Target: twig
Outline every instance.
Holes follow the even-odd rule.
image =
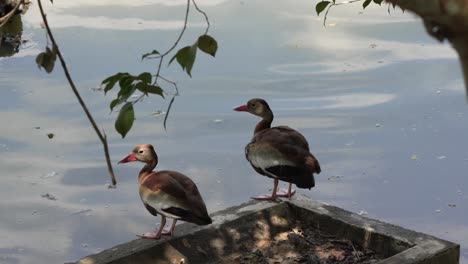
[[[159,77],[167,82],[171,82],[166,79],[161,77],[160,74],[161,69],[164,58],[167,55],[173,50],[175,49],[182,37],[187,27],[188,18],[190,7],[190,0],[187,0],[187,4],[184,22],[183,28],[182,29],[174,44],[165,52],[158,57],[160,59],[155,77],[154,84],[157,84]],[[166,131],[166,124],[169,113],[172,105],[175,98],[179,93],[178,94],[178,89],[174,82],[172,82],[176,88],[176,92],[173,96],[168,106],[165,117],[163,123],[164,128]]]
[[[171,109],[171,107],[174,101],[176,95],[174,95],[171,100],[166,111],[166,113],[163,124],[165,131],[166,129],[166,123],[169,113]]]
[[[92,125],[101,142],[103,145],[106,160],[109,173],[112,181],[112,185],[115,186],[117,182],[116,181],[110,159],[108,147],[107,140],[105,133],[101,133],[97,125],[89,111],[85,103],[81,97],[71,77],[64,59],[55,40],[51,30],[49,26],[48,21],[44,12],[42,5],[41,0],[38,0],[39,9],[48,35],[52,43],[53,47],[56,51],[65,74],[67,80],[79,102],[88,119]]]
[[[331,3],[328,7],[325,13],[324,17],[323,26],[327,26],[326,25],[327,16],[332,6],[337,6],[345,4],[351,4],[349,3],[359,2],[363,0],[348,0],[350,1],[345,1],[338,3]]]
[[[175,95],[179,95],[178,87],[177,86],[176,82],[172,81],[161,76],[159,76],[159,78],[173,85],[175,89],[176,92]]]
[[[210,27],[210,23],[207,15],[205,12],[198,8],[198,6],[195,1],[196,0],[192,0],[192,2],[194,5],[197,11],[201,13],[204,16],[207,23],[207,27],[204,34],[205,36],[208,32]]]

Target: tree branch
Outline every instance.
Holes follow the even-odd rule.
[[[74,93],[78,100],[78,101],[95,131],[103,145],[106,160],[109,173],[111,178],[112,184],[114,186],[116,185],[116,181],[110,159],[108,147],[107,140],[105,133],[101,133],[97,125],[89,111],[85,103],[81,97],[71,77],[64,59],[55,40],[51,30],[49,26],[48,21],[44,12],[42,5],[41,0],[38,0],[38,4],[40,11],[45,27],[47,31],[47,34],[50,39],[52,43],[53,49],[55,49],[59,58],[62,67],[67,80]]]
[[[199,8],[195,1],[196,0],[192,0],[192,2],[194,5],[197,11],[201,13],[205,18],[207,25],[207,27],[204,34],[205,36],[208,32],[210,27],[210,23],[208,17],[206,13],[200,9]]]

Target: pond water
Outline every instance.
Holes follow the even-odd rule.
[[[43,49],[46,42],[36,2],[23,17],[23,44],[17,54],[0,59],[2,95],[0,99],[0,263],[61,263],[73,260],[134,239],[135,235],[152,230],[159,220],[152,217],[141,204],[137,189],[137,175],[142,164],[115,164],[137,144],[154,143],[160,158],[159,169],[176,169],[190,176],[196,181],[211,212],[247,201],[250,196],[270,191],[272,180],[256,175],[244,157],[244,146],[250,139],[257,118],[249,114],[233,112],[232,108],[254,97],[266,98],[275,113],[274,124],[289,125],[305,135],[322,166],[322,172],[316,179],[316,188],[298,191],[312,198],[378,219],[460,243],[462,250],[461,263],[468,263],[468,144],[466,139],[468,111],[459,63],[455,53],[448,44],[439,44],[428,36],[417,18],[397,10],[388,14],[386,7],[372,6],[363,12],[360,3],[331,9],[326,28],[322,26],[322,18],[315,15],[315,1],[246,1],[200,0],[199,4],[208,14],[212,23],[210,34],[218,40],[219,49],[215,59],[199,53],[190,79],[176,64],[163,69],[167,77],[177,80],[181,95],[176,99],[165,133],[161,117],[152,117],[151,112],[165,109],[169,102],[153,95],[136,106],[137,117],[132,131],[123,140],[112,127],[117,113],[109,114],[108,106],[115,93],[106,96],[94,90],[104,78],[117,72],[127,71],[134,74],[155,69],[156,61],[140,61],[141,55],[154,49],[163,50],[174,42],[183,21],[185,1],[165,0],[151,1],[139,0],[101,1],[76,0],[72,1],[44,1],[50,23],[76,83],[98,122],[108,135],[111,155],[118,182],[116,190],[106,188],[109,181],[101,145],[66,82],[59,66],[50,76],[35,66],[35,55]],[[203,16],[192,11],[189,26],[180,46],[192,44],[196,37],[204,32]]]

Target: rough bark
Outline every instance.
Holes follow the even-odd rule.
[[[459,55],[465,82],[465,87],[467,99],[468,99],[468,0],[386,0],[386,2],[394,4],[398,6],[404,10],[408,10],[415,13],[421,17],[428,33],[441,42],[447,39],[452,45]]]

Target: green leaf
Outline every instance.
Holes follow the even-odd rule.
[[[111,113],[115,107],[116,106],[122,103],[123,101],[118,98],[114,99],[110,104],[110,107]]]
[[[202,51],[215,57],[216,52],[218,47],[217,43],[215,39],[208,35],[203,35],[198,38],[198,48]]]
[[[196,56],[197,47],[197,43],[195,43],[195,44],[191,46],[187,46],[179,50],[174,57],[170,60],[169,64],[175,59],[173,58],[177,59],[178,63],[181,65],[182,69],[186,71],[191,78],[191,72]]]
[[[157,55],[161,54],[156,50],[153,50],[153,51],[142,55],[141,61],[142,60],[152,55]]]
[[[151,73],[149,72],[143,72],[145,73],[141,73],[138,77],[138,79],[139,79],[145,83],[147,84],[151,83],[152,77]]]
[[[117,73],[117,74],[110,76],[104,80],[102,81],[101,85],[106,84],[105,88],[104,89],[105,94],[114,87],[115,84],[122,78],[126,76],[130,76],[130,74],[126,73]]]
[[[136,86],[134,85],[128,85],[130,86],[126,86],[119,91],[118,95],[118,99],[122,102],[126,101],[136,90]]]
[[[363,4],[363,9],[364,9],[373,1],[371,0],[365,0],[365,2]]]
[[[38,54],[36,58],[36,63],[39,68],[43,65],[42,64],[45,54],[46,53],[42,52]]]
[[[120,135],[124,138],[133,125],[135,115],[134,113],[133,104],[130,102],[128,102],[124,105],[123,105],[119,112],[119,114],[116,120],[115,124],[115,128]]]
[[[164,98],[163,90],[161,87],[153,85],[146,84],[142,82],[141,82],[136,85],[136,88],[145,94],[150,93],[159,95]]]
[[[129,76],[125,76],[120,79],[119,81],[120,91],[118,92],[118,96],[120,96],[125,93],[130,91],[131,90],[133,85],[132,84],[134,80],[134,77],[130,75]]]
[[[318,15],[332,2],[328,1],[322,1],[318,3],[317,3],[315,8],[316,8],[317,15]]]
[[[49,47],[47,47],[45,52],[40,53],[36,58],[36,64],[37,64],[39,68],[44,68],[47,73],[51,73],[54,67],[56,59],[57,49],[54,47],[52,51]]]

